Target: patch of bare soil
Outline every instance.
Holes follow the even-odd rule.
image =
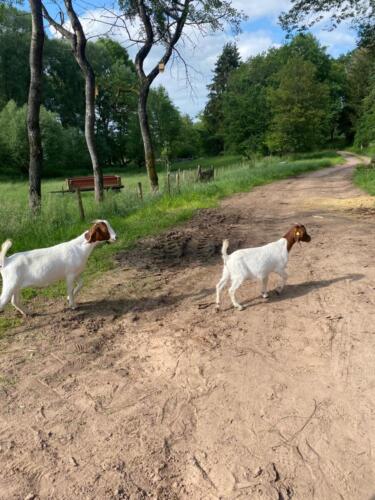
[[[93,287],[84,289],[78,311],[66,311],[62,301],[34,304],[40,314],[23,322],[2,345],[0,360],[0,499],[7,499],[273,499],[370,499],[375,493],[375,321],[374,208],[366,195],[351,185],[352,168],[358,160],[350,155],[345,165],[269,185],[225,200],[217,210],[200,211],[187,225],[141,243],[131,252],[119,255],[117,269],[102,276]],[[295,220],[305,223],[313,242],[293,248],[289,265],[290,280],[281,297],[271,292],[269,300],[260,299],[259,285],[251,282],[240,288],[239,297],[246,306],[243,312],[233,311],[226,293],[221,312],[214,312],[214,287],[223,270],[219,253],[222,237],[230,238],[231,249],[264,244],[281,236]]]

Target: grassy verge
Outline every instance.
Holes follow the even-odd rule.
[[[213,207],[224,197],[235,193],[248,191],[257,186],[339,163],[342,157],[331,153],[317,157],[294,160],[276,158],[264,159],[251,164],[235,162],[229,166],[216,166],[214,182],[195,184],[193,171],[189,171],[189,165],[181,178],[180,193],[177,189],[175,176],[172,175],[171,195],[165,192],[165,173],[160,175],[161,194],[155,196],[146,191],[143,202],[136,195],[136,182],[141,181],[146,185],[145,175],[134,175],[124,178],[126,189],[120,193],[108,193],[102,206],[98,207],[94,202],[92,193],[85,193],[83,197],[87,221],[99,218],[108,219],[117,232],[120,241],[115,245],[106,245],[96,250],[91,257],[85,273],[90,280],[98,273],[113,267],[113,256],[115,252],[129,247],[142,237],[152,235],[189,219],[197,209]],[[50,194],[50,191],[61,188],[61,180],[51,180],[43,184],[43,212],[37,219],[31,218],[27,210],[27,186],[26,182],[0,183],[0,242],[10,237],[14,242],[13,251],[49,246],[74,237],[84,231],[89,225],[79,221],[75,196],[71,194]],[[41,290],[38,294],[56,296],[65,293],[63,283]],[[28,299],[36,295],[36,290],[30,289],[23,294]]]
[[[356,185],[371,195],[375,197],[375,169],[364,165],[360,165],[362,166],[358,166],[354,174],[354,181]]]
[[[196,169],[198,164],[205,168],[213,166],[215,168],[226,167],[230,167],[237,164],[241,163],[241,155],[222,155],[220,156],[199,158],[190,160],[178,161],[172,163],[171,168],[174,172],[179,169],[183,170],[190,169]]]
[[[365,148],[361,148],[356,146],[352,146],[345,149],[348,151],[350,151],[357,154],[357,155],[362,156],[360,155],[366,156],[371,158],[375,158],[375,145],[371,145]]]

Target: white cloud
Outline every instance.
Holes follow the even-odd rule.
[[[349,49],[354,48],[356,41],[356,36],[352,32],[342,31],[337,29],[334,31],[321,31],[315,34],[317,37],[324,46],[326,46],[330,54],[336,57],[344,53]]]
[[[264,17],[276,17],[283,11],[288,9],[291,3],[289,0],[233,0],[232,4],[236,9],[241,10],[248,16],[250,21]]]
[[[271,34],[263,30],[255,32],[244,32],[238,37],[237,44],[242,60],[246,60],[250,57],[258,54],[267,50],[272,47],[276,47],[280,45],[273,41]]]
[[[330,30],[327,23],[323,24],[323,29],[321,23],[312,30],[313,34],[318,38],[322,45],[326,46],[329,53],[334,57],[336,57],[354,48],[356,44],[356,34],[350,26],[349,22],[339,24],[334,30]]]

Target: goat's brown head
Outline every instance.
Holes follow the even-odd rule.
[[[305,242],[310,242],[311,238],[306,229],[304,225],[296,223],[284,236],[284,237],[287,241],[287,248],[289,252],[294,243],[302,241]]]
[[[108,222],[104,220],[96,220],[93,224],[89,230],[85,233],[85,237],[88,243],[105,242],[110,243],[116,241],[116,234]]]

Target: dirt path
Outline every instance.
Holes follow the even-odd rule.
[[[62,302],[36,305],[44,313],[22,323],[0,355],[0,499],[15,499],[237,499],[370,500],[375,493],[375,250],[374,202],[350,183],[355,157],[348,157],[347,164],[269,185],[225,200],[219,209],[200,212],[188,225],[153,240],[147,240],[130,254],[120,255],[117,269],[98,280],[96,289],[85,289],[78,311],[64,311]],[[221,274],[221,261],[217,253],[223,236],[229,236],[232,248],[258,245],[279,238],[295,220],[305,223],[313,239],[310,244],[294,247],[289,264],[289,283],[281,297],[272,292],[269,300],[260,299],[258,285],[250,283],[240,289],[239,298],[248,305],[243,312],[234,311],[225,292],[223,309],[217,314],[213,306],[213,288]]]

